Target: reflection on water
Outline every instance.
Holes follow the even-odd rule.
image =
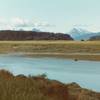
[[[43,57],[32,57],[34,58],[27,57],[16,55],[0,55],[0,69],[5,69],[10,71],[16,75],[21,74],[30,75],[36,75],[46,73],[48,77],[48,78],[53,79],[59,80],[66,83],[72,82],[76,82],[80,84],[81,86],[92,89],[99,91],[100,91],[100,62],[90,61],[79,61],[75,62],[74,60],[69,60],[61,58],[57,58]]]

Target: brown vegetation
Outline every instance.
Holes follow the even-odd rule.
[[[43,77],[42,76],[34,77],[31,76],[27,77],[23,75],[14,76],[10,73],[7,71],[1,70],[0,73],[0,100],[68,100],[68,94],[67,87],[61,83],[59,82],[53,81],[48,80],[50,79],[46,79]]]
[[[43,40],[41,41],[0,41],[0,54],[5,53],[18,53],[18,54],[20,53],[27,56],[46,56],[57,57],[61,57],[65,58],[64,57],[69,59],[86,60],[91,60],[100,61],[100,42],[98,41],[68,41],[62,40],[64,41],[59,41],[55,40],[57,41],[48,40],[44,41]]]
[[[54,80],[50,80],[45,77],[43,76],[45,75],[37,76],[31,76],[27,77],[23,75],[21,75],[13,76],[10,72],[2,70],[0,72],[0,100],[100,100],[100,93],[98,93],[85,89],[81,88],[78,84],[74,83],[68,84],[64,84],[58,81]]]

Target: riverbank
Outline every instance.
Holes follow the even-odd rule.
[[[15,76],[11,73],[7,71],[3,70],[0,70],[0,100],[100,100],[100,93],[80,87],[77,83],[75,83],[65,84],[55,80],[51,80],[47,78],[45,74],[37,76],[30,76],[28,77],[23,75],[19,75]]]
[[[80,60],[84,60],[95,61],[100,61],[100,54],[98,53],[18,53],[24,56],[35,57],[49,57],[62,58],[71,59],[76,61]]]
[[[98,41],[0,41],[0,52],[1,54],[6,53],[22,53],[26,55],[35,56],[48,56],[63,57],[69,59],[87,60],[91,60],[100,61],[100,42]]]

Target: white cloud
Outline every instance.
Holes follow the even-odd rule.
[[[85,28],[89,27],[91,25],[83,24],[75,24],[74,27]]]
[[[19,18],[14,18],[11,20],[11,24],[16,27],[34,27],[35,25],[36,24],[31,21],[25,19]]]
[[[39,21],[29,20],[17,17],[15,18],[9,19],[9,20],[2,18],[0,18],[0,30],[11,30],[15,29],[13,30],[22,29],[30,30],[34,28],[44,28],[51,27],[54,25],[50,25],[50,24],[46,22],[42,22],[41,20],[41,22]]]
[[[0,25],[5,25],[6,24],[6,20],[2,18],[0,18]]]
[[[73,27],[85,29],[92,32],[99,32],[100,30],[100,26],[99,25],[91,24],[77,24],[73,26]]]

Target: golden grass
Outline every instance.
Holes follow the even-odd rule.
[[[24,44],[29,44],[27,43],[31,44],[29,43],[35,44],[39,43],[40,44],[53,44],[51,43],[55,44],[53,43],[60,44],[100,44],[100,42],[98,41],[73,41],[59,40],[54,40],[56,41],[50,40],[42,40],[34,41],[36,40],[30,41],[32,40],[28,41],[30,40],[26,41],[28,40],[24,41],[0,41],[1,44],[4,43],[17,44],[15,43],[21,44],[19,43]]]
[[[46,56],[51,55],[53,56],[58,55],[58,56],[61,55],[63,56],[64,54],[67,58],[70,57],[68,58],[73,58],[73,59],[78,57],[80,59],[85,58],[83,59],[87,59],[87,56],[89,60],[89,56],[91,58],[88,54],[92,56],[92,54],[96,54],[93,60],[98,59],[96,60],[100,60],[100,42],[98,41],[53,41],[47,40],[49,41],[40,40],[42,41],[0,41],[0,53],[23,53],[26,54],[24,53],[28,54],[27,53],[33,54],[48,55]],[[86,55],[81,55],[81,54],[85,54]],[[67,54],[72,54],[70,55]],[[98,56],[97,54],[98,52]]]
[[[39,76],[37,77],[33,76],[27,77],[23,75],[14,76],[9,72],[8,71],[0,70],[0,100],[59,100],[57,99],[62,100],[68,100],[68,95],[67,86],[59,82],[50,80],[48,79],[43,78],[45,77]]]
[[[64,84],[58,81],[54,80],[50,80],[46,78],[44,78],[44,75],[40,76],[30,76],[28,77],[23,75],[19,75],[15,76],[11,73],[7,71],[3,70],[0,70],[0,100],[100,100],[100,93],[94,92],[90,90],[82,88],[77,84],[75,83],[68,84]],[[92,82],[91,84],[93,84]]]

